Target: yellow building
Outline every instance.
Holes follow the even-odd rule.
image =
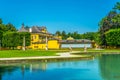
[[[60,44],[59,43],[58,38],[55,37],[47,31],[46,27],[42,26],[43,27],[34,26],[30,28],[31,27],[24,27],[24,25],[22,25],[21,30],[20,28],[19,32],[30,32],[31,34],[31,45],[26,48],[33,49],[59,49],[60,48]]]
[[[43,50],[47,49],[45,50],[52,49],[56,49],[65,48],[69,48],[71,46],[73,48],[84,48],[84,46],[87,46],[88,48],[92,48],[92,46],[91,42],[92,44],[91,40],[83,39],[75,39],[71,37],[67,38],[66,40],[62,40],[62,37],[60,36],[54,36],[50,33],[47,31],[46,27],[42,26],[42,27],[35,26],[31,27],[24,27],[24,25],[22,25],[21,29],[17,32],[30,32],[31,34],[31,42],[30,46],[27,46],[27,48],[32,49],[45,49]],[[22,48],[20,45],[18,48]]]

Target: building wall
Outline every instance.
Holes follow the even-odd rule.
[[[67,48],[71,48],[69,47],[76,48],[84,48],[86,46],[88,48],[92,48],[92,47],[91,43],[81,44],[83,43],[73,44],[75,43],[71,44],[63,44],[58,42],[58,40],[48,40],[48,46],[47,44],[49,50],[50,49],[54,49]],[[31,35],[31,45],[26,48],[33,49],[44,49],[45,51],[46,47],[46,42],[44,40],[46,39],[42,39],[45,38],[45,34],[43,37],[43,35],[41,36],[40,34],[34,33],[32,34]],[[18,48],[22,48],[20,45]],[[42,36],[43,38],[41,38]]]
[[[31,34],[31,42],[36,42],[40,41],[39,38],[39,34]]]
[[[57,40],[49,40],[48,43],[48,49],[59,49],[60,44],[59,44]]]
[[[46,49],[46,43],[32,44],[35,42],[41,42],[42,40],[38,37],[41,35],[37,34],[31,34],[31,46],[30,44],[29,48],[36,49]],[[48,49],[59,49],[59,45],[60,45],[57,40],[48,40]]]
[[[45,49],[46,48],[46,44],[32,44],[31,47],[33,49]]]

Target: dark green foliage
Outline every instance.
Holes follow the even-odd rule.
[[[6,47],[12,47],[13,48],[18,46],[18,43],[19,37],[17,33],[18,32],[7,32],[3,34],[2,43],[3,46]]]
[[[99,35],[100,45],[107,46],[108,44],[106,40],[106,38],[105,33],[110,30],[113,29],[119,29],[120,27],[120,13],[117,11],[120,10],[120,2],[118,2],[115,6],[113,11],[110,11],[107,16],[102,19],[99,24],[100,27],[99,30],[100,37]],[[113,38],[114,38],[114,37],[113,36]]]
[[[99,30],[101,43],[100,45],[102,45],[106,46],[107,44],[105,37],[105,32],[111,29],[117,28],[118,27],[114,21],[113,22],[113,18],[118,14],[116,12],[112,11],[106,16],[108,17],[103,18],[99,25],[100,26]]]
[[[110,46],[120,46],[120,29],[112,29],[110,30],[105,33],[107,44]]]
[[[0,31],[5,32],[6,32],[6,26],[4,24],[0,24]]]
[[[60,31],[56,31],[55,35],[60,36],[61,36],[61,32]]]
[[[2,19],[0,17],[0,24],[2,24]]]
[[[6,30],[9,31],[17,31],[15,27],[14,28],[13,24],[9,23],[6,25]]]
[[[62,33],[59,31],[58,30],[55,34],[55,35],[62,36],[62,39],[66,39],[70,37],[73,37],[75,39],[84,39],[95,40],[97,35],[97,32],[87,32],[83,34],[79,34],[76,30],[76,32],[71,32],[67,33],[64,31],[62,31]]]
[[[81,35],[83,39],[95,40],[96,38],[96,34],[98,33],[94,32],[87,32]]]
[[[1,40],[3,35],[3,31],[0,30],[0,40]]]
[[[30,33],[26,32],[21,32],[23,33],[19,32],[18,34],[19,36],[19,40],[20,38],[19,42],[19,46],[23,46],[23,38],[25,35],[25,45],[28,46],[30,45],[31,38],[30,37]]]
[[[0,45],[4,46],[4,47],[8,47],[9,46],[9,47],[16,47],[17,44],[16,43],[18,43],[17,40],[19,38],[16,36],[17,35],[17,33],[15,33],[13,34],[12,32],[16,32],[17,31],[16,28],[13,26],[13,24],[9,23],[8,24],[4,24],[2,23],[2,19],[0,19]],[[9,43],[9,42],[11,42]],[[4,34],[4,35],[3,34]],[[8,35],[9,34],[9,35]],[[3,38],[3,39],[2,38]],[[7,42],[8,42],[8,43]],[[13,42],[14,42],[14,43]],[[16,42],[16,43],[15,42]],[[13,43],[13,44],[12,44]]]
[[[112,9],[119,10],[120,12],[120,2],[117,2],[114,8]]]
[[[3,47],[6,47],[13,48],[13,49],[17,47],[18,46],[22,46],[23,44],[23,38],[25,35],[25,40],[26,44],[24,45],[29,46],[30,44],[30,33],[25,32],[25,33],[11,32],[7,32],[3,34],[2,43]]]
[[[67,35],[65,31],[62,31],[61,36],[62,34],[62,39],[66,39],[67,37]]]

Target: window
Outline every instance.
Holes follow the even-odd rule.
[[[36,39],[36,36],[34,36],[33,39]]]
[[[38,47],[39,46],[35,46],[33,47],[37,49]]]

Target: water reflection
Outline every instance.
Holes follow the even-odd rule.
[[[17,64],[13,65],[5,66],[1,68],[0,69],[1,70],[3,70],[3,74],[0,70],[0,73],[1,80],[57,80],[55,79],[60,80],[88,80],[86,79],[90,80],[88,79],[95,80],[101,80],[101,79],[98,72],[98,61],[96,60],[78,60],[74,61],[68,61],[52,62],[43,62],[31,63],[21,64]],[[7,71],[10,71],[11,74],[7,74],[10,73]],[[87,77],[85,76],[88,75]],[[95,76],[97,77],[94,77]],[[97,79],[98,78],[100,79]]]
[[[93,60],[77,60],[71,61],[73,60],[67,61],[51,62],[36,62],[32,63],[16,64],[4,66],[0,66],[0,80],[57,80],[55,79],[60,80],[120,80],[120,55],[110,54],[112,55],[102,55],[98,57],[97,57]]]
[[[110,55],[102,55],[99,59],[99,66],[101,74],[101,76],[102,76],[104,80],[120,80],[120,55],[118,54],[112,54]]]
[[[20,65],[21,69],[21,71],[24,75],[25,70],[27,70],[32,73],[32,72],[39,71],[45,71],[47,67],[47,63],[44,62],[39,64],[37,63],[35,63],[31,64],[33,63]]]
[[[13,74],[11,73],[17,69],[17,67],[7,66],[0,66],[0,80],[2,80],[2,75],[6,74],[6,73],[10,75]]]

